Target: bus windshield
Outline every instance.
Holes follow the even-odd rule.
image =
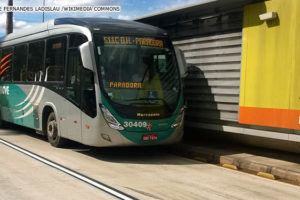
[[[180,90],[180,78],[174,51],[171,42],[165,39],[158,38],[130,36],[115,36],[94,34],[96,50],[98,70],[102,87],[106,97],[110,103],[119,114],[124,117],[137,118],[161,118],[171,116],[177,106]]]

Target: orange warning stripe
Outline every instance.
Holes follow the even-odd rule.
[[[239,114],[239,123],[246,124],[256,125],[267,126],[284,128],[295,129],[300,129],[300,118],[299,120],[300,114],[300,110],[280,109],[268,108],[246,107],[240,107]]]
[[[11,63],[11,60],[6,61],[4,64],[3,64],[0,66],[0,70],[1,69],[6,66],[10,61]]]
[[[7,66],[7,67],[3,69],[0,73],[1,76],[5,71],[11,67],[12,66]]]
[[[13,54],[11,53],[7,55],[1,59],[0,63],[1,63],[7,58]]]

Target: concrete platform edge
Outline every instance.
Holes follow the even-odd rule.
[[[293,169],[287,169],[282,166],[272,165],[251,160],[244,156],[241,156],[223,155],[220,153],[212,150],[208,148],[190,145],[181,143],[176,145],[171,146],[166,150],[170,153],[192,159],[213,164],[217,164],[223,166],[224,164],[233,165],[237,167],[237,169],[243,171],[255,174],[258,174],[259,172],[268,173],[274,175],[275,179],[277,179],[294,184],[300,186],[300,171],[293,171]]]

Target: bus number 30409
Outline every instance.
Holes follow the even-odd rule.
[[[140,122],[134,121],[129,121],[131,122],[125,121],[124,123],[124,127],[138,127],[143,128],[141,127],[147,128],[148,125],[147,122],[143,121],[145,122],[138,121]]]

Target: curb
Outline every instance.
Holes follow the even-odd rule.
[[[262,177],[274,180],[280,180],[300,186],[300,171],[299,172],[284,168],[284,166],[279,166],[262,163],[250,160],[250,158],[254,156],[249,154],[237,154],[237,156],[235,152],[230,152],[230,150],[215,149],[189,145],[185,144],[179,144],[165,149],[170,153],[199,161],[213,164],[217,164],[229,169],[245,171],[246,172],[255,174]],[[228,153],[228,155],[224,155],[224,153]],[[300,165],[296,168],[300,169]]]

